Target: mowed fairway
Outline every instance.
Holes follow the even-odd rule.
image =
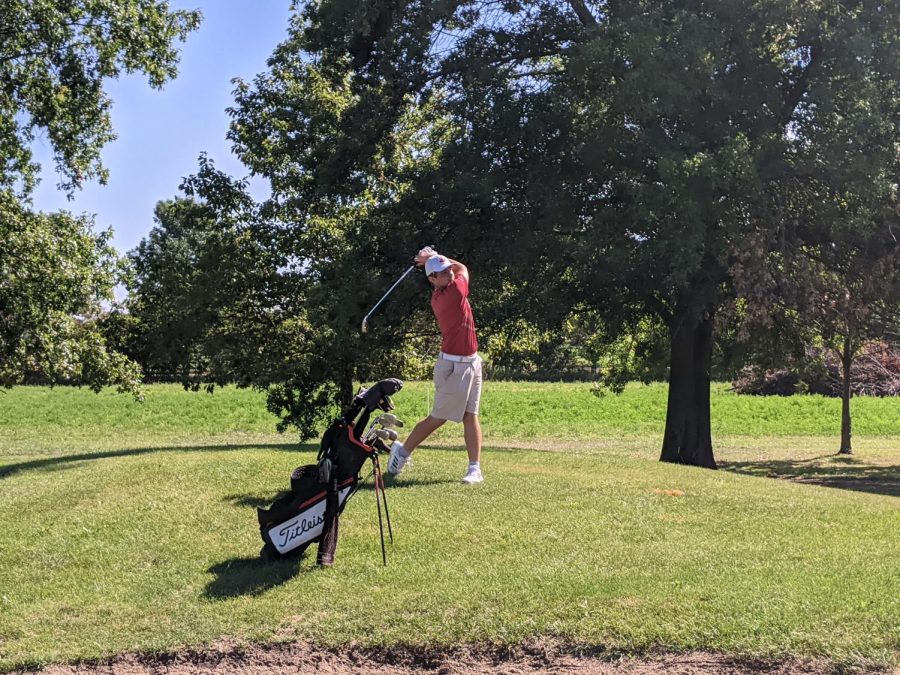
[[[111,391],[15,387],[0,397],[0,668],[102,657],[126,651],[170,651],[226,638],[265,641],[308,640],[322,645],[516,643],[533,636],[552,636],[579,645],[631,652],[708,650],[747,655],[826,657],[838,664],[897,665],[900,651],[900,400],[854,399],[855,456],[836,458],[839,402],[814,396],[773,399],[738,397],[716,384],[713,396],[714,440],[722,470],[714,471],[658,463],[667,392],[664,385],[630,386],[622,397],[595,398],[586,384],[491,383],[486,387],[482,409],[486,443],[483,486],[461,485],[465,464],[460,427],[446,428],[414,455],[414,467],[388,490],[395,537],[387,568],[382,566],[373,491],[367,486],[350,501],[343,518],[336,566],[317,570],[312,559],[261,565],[255,511],[286,488],[292,467],[314,461],[317,439],[301,447],[291,435],[277,435],[261,394],[228,388],[210,395],[162,385],[150,387],[143,406]],[[410,383],[396,398],[399,414],[411,424],[428,409],[428,383]]]

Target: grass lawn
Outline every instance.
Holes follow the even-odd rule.
[[[721,472],[658,463],[665,408],[665,386],[630,386],[621,397],[594,398],[585,384],[490,383],[483,397],[486,483],[467,487],[459,482],[465,467],[460,427],[448,425],[415,454],[415,466],[388,490],[396,542],[382,568],[373,492],[365,487],[345,509],[336,567],[320,571],[310,559],[260,565],[254,507],[267,504],[287,486],[291,468],[314,460],[315,443],[299,446],[291,435],[277,435],[261,394],[229,388],[211,395],[163,385],[150,387],[143,406],[111,391],[19,387],[0,395],[0,668],[106,656],[125,651],[166,651],[227,637],[266,641],[303,639],[325,644],[445,644],[488,641],[513,644],[536,634],[630,652],[703,649],[751,655],[825,656],[840,664],[898,664],[900,654],[900,400],[854,399],[854,456],[837,458],[840,402],[808,395],[785,399],[738,397],[717,384],[713,393],[714,442]],[[428,411],[428,383],[411,383],[395,397],[400,415],[411,423]]]

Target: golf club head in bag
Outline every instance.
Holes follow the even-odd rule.
[[[405,423],[393,414],[389,413],[385,413],[376,417],[376,423],[380,424],[384,427],[395,427],[402,428]]]
[[[395,430],[389,429],[380,428],[373,431],[373,436],[378,438],[384,441],[388,441],[392,442],[396,440],[398,436]]]

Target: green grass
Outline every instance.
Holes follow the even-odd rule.
[[[7,442],[23,441],[29,448],[54,446],[58,434],[90,443],[107,437],[111,433],[123,433],[131,437],[153,439],[200,436],[269,434],[274,431],[274,417],[265,410],[263,393],[229,387],[211,394],[185,391],[176,385],[150,385],[145,404],[136,403],[127,395],[106,390],[98,395],[86,389],[22,387],[0,392],[0,433]],[[667,388],[661,384],[627,386],[625,395],[599,398],[591,394],[589,384],[490,382],[484,393],[482,408],[486,437],[493,439],[594,439],[613,436],[661,436],[664,426]],[[736,396],[726,384],[716,383],[712,391],[712,424],[714,437],[839,436],[840,426],[840,400],[818,396],[770,397]],[[852,399],[854,432],[862,437],[900,437],[900,400],[868,397]],[[427,414],[431,401],[431,383],[411,382],[394,397],[400,413],[412,420]],[[439,431],[437,439],[459,435],[454,431]]]
[[[254,510],[286,487],[289,470],[315,458],[312,443],[299,450],[291,435],[276,435],[260,394],[228,388],[211,396],[170,386],[152,386],[142,407],[122,395],[71,389],[15,388],[0,398],[0,668],[106,656],[124,651],[165,651],[231,637],[261,641],[305,639],[327,644],[446,644],[468,641],[516,642],[533,635],[553,635],[579,643],[629,651],[709,649],[741,654],[823,656],[840,663],[897,664],[900,640],[900,500],[893,491],[900,481],[900,401],[855,399],[855,456],[835,457],[839,404],[817,397],[770,399],[737,397],[716,384],[713,399],[714,435],[720,472],[657,463],[667,390],[661,385],[629,387],[623,396],[596,399],[585,385],[490,383],[483,401],[486,484],[466,487],[458,483],[465,464],[460,427],[448,425],[415,456],[415,467],[388,491],[396,538],[387,569],[382,567],[373,493],[365,488],[346,507],[335,568],[319,570],[309,560],[260,565]],[[410,423],[427,411],[428,383],[411,383],[396,398],[399,411]]]

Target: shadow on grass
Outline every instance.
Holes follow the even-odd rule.
[[[405,474],[399,477],[392,476],[388,474],[384,474],[384,485],[391,490],[409,489],[436,485],[455,484],[461,481],[446,478],[442,479],[425,479]],[[374,491],[374,481],[370,479],[360,484],[359,491]]]
[[[746,462],[719,462],[719,468],[726,471],[750,476],[785,479],[801,483],[891,496],[900,498],[900,466],[891,465],[887,466],[868,464],[852,456],[834,454],[815,457],[803,460],[781,460]]]
[[[240,507],[257,508],[269,508],[272,503],[290,494],[290,490],[284,490],[271,496],[263,496],[258,493],[246,494],[235,494],[222,497],[224,501]],[[417,488],[425,486],[452,484],[459,482],[451,479],[427,479],[404,476],[398,480],[385,474],[385,487],[392,490]],[[374,492],[374,480],[370,476],[359,484],[357,492]]]
[[[206,586],[204,596],[211,599],[222,599],[248,595],[257,596],[288,581],[298,573],[303,557],[298,555],[269,562],[264,561],[260,558],[234,558],[214,565],[207,570],[217,577]]]
[[[63,468],[68,464],[85,461],[145,455],[160,452],[180,451],[185,452],[223,452],[244,450],[252,448],[257,449],[297,452],[314,451],[319,446],[310,444],[278,443],[248,443],[246,444],[231,444],[196,446],[167,446],[125,449],[94,452],[45,458],[12,464],[0,467],[0,479],[6,478],[23,471],[46,468]]]
[[[525,444],[521,448],[513,445],[507,446],[503,446],[484,443],[482,453],[519,453],[523,451],[534,451],[535,449]],[[446,452],[466,456],[466,449],[461,438],[458,444],[450,445],[423,445],[422,448],[430,452]]]
[[[87,461],[147,455],[153,453],[178,451],[187,452],[225,452],[252,449],[270,450],[284,452],[318,452],[319,443],[247,443],[239,444],[204,445],[200,446],[183,445],[120,449],[50,457],[10,464],[0,467],[0,480],[24,471],[39,469],[65,468],[69,464]],[[424,481],[412,479],[407,481],[405,477],[396,487],[407,487],[453,481]],[[460,452],[464,454],[464,448],[434,447],[430,450]],[[515,452],[516,448],[492,448],[492,451]],[[259,503],[243,504],[259,506],[266,502],[260,498]]]
[[[224,501],[240,507],[260,508],[264,508],[268,509],[272,503],[285,497],[291,492],[289,490],[285,490],[273,496],[261,496],[258,494],[241,494],[229,495],[223,498]]]

